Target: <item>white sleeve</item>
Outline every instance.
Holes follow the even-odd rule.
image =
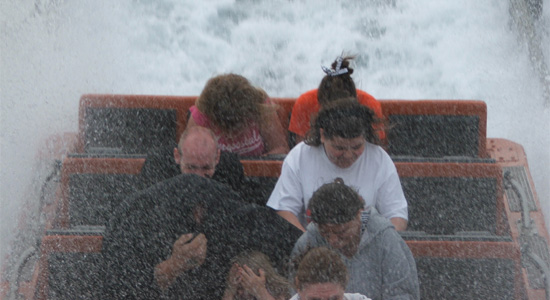
[[[395,166],[389,157],[388,157],[382,166],[386,171],[386,178],[378,188],[376,200],[376,207],[380,214],[389,219],[391,218],[398,217],[408,220],[408,207],[406,199],[404,195],[398,174]]]
[[[303,197],[302,183],[300,181],[291,163],[285,159],[282,168],[281,174],[269,199],[266,205],[276,210],[281,210],[290,211],[297,216],[305,211]]]

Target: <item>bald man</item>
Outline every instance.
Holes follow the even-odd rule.
[[[243,190],[244,174],[243,166],[236,154],[220,151],[218,148],[215,136],[209,129],[199,126],[187,127],[182,134],[176,147],[167,149],[155,149],[148,154],[140,175],[140,187],[143,189],[162,181],[176,176],[182,174],[195,174],[204,177],[210,178],[229,186],[234,190],[239,192]]]
[[[182,173],[187,174],[195,174],[203,177],[212,178],[216,170],[216,167],[220,160],[220,151],[217,144],[215,135],[209,129],[198,126],[192,126],[194,127],[187,128],[181,136],[178,145],[178,147],[174,148],[174,157],[176,164],[178,164]]]

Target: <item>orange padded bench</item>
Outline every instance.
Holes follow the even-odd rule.
[[[105,148],[119,148],[125,153],[146,153],[148,149],[176,142],[186,126],[189,108],[194,104],[197,96],[112,95],[89,94],[81,96],[79,110],[79,135],[78,152],[91,152]],[[446,157],[473,157],[486,158],[486,134],[487,112],[486,104],[482,101],[460,100],[380,100],[385,118],[391,123],[388,132],[388,151],[393,156]],[[295,98],[271,98],[279,107],[278,114],[283,127],[287,129]]]
[[[102,292],[102,280],[99,273],[102,261],[101,253],[103,236],[99,235],[47,235],[42,238],[38,269],[37,299],[60,299],[68,297],[73,297],[89,299],[98,299]]]
[[[502,187],[502,170],[498,165],[485,163],[411,163],[397,162],[396,166],[409,207],[409,223],[408,230],[415,231],[423,231],[429,234],[449,235],[471,232],[485,232],[498,235],[509,234],[507,220],[503,219],[504,213],[504,203]]]
[[[459,297],[465,299],[525,299],[525,289],[520,260],[520,249],[511,241],[480,242],[476,241],[425,241],[407,240],[406,242],[416,260],[421,293],[421,299],[449,299]]]
[[[88,151],[92,148],[120,148],[127,153],[143,153],[144,149],[176,142],[186,126],[189,107],[194,104],[196,97],[170,96],[128,95],[95,95],[89,94],[81,96],[79,108],[79,140],[77,151],[82,153]]]
[[[77,225],[104,225],[109,213],[117,204],[113,198],[118,197],[117,193],[134,192],[134,185],[137,181],[137,177],[144,163],[144,158],[74,158],[68,157],[63,160],[61,172],[61,182],[60,186],[61,200],[58,205],[59,211],[59,227],[67,228]],[[88,224],[89,220],[94,224]]]
[[[458,156],[487,158],[486,146],[487,108],[483,101],[461,100],[381,100],[382,111],[390,126],[387,134],[388,144],[388,152],[392,155],[431,157]]]

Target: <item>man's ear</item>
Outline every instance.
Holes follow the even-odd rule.
[[[180,162],[181,156],[178,148],[176,146],[174,149],[174,157],[176,164],[178,164],[179,166]]]
[[[323,128],[320,128],[319,131],[320,135],[320,139],[321,143],[325,144],[323,143],[325,143],[325,139],[324,132]]]

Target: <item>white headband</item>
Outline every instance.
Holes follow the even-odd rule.
[[[347,68],[341,68],[342,62],[343,62],[343,58],[340,56],[339,56],[336,61],[337,61],[337,64],[334,70],[332,70],[326,67],[322,66],[321,67],[322,69],[327,75],[332,76],[338,76],[349,72]]]

